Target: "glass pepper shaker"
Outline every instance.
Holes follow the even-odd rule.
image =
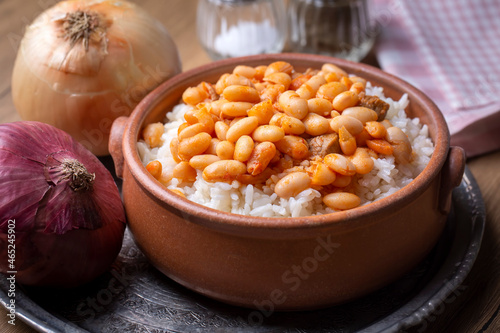
[[[282,51],[285,44],[287,31],[286,24],[286,9],[283,0],[199,0],[197,11],[197,33],[200,42],[212,59],[216,60],[225,58],[267,53],[278,53]]]
[[[365,57],[373,46],[376,32],[370,21],[367,0],[289,0],[288,15],[289,37],[290,48],[292,52],[310,53],[328,55],[355,61],[360,61]]]

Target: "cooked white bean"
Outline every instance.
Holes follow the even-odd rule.
[[[369,149],[360,147],[358,147],[352,156],[349,157],[350,161],[354,164],[356,168],[356,172],[363,175],[368,173],[371,172],[374,166],[374,162],[369,153]]]
[[[334,110],[333,109],[330,113],[330,117],[333,118],[337,117],[341,115],[338,111]]]
[[[239,175],[243,175],[246,171],[246,164],[235,160],[222,160],[213,163],[207,166],[203,171],[203,176],[204,180],[211,182],[218,182],[216,181],[225,182],[230,182],[235,179]]]
[[[219,140],[226,140],[226,138],[227,130],[229,129],[229,125],[228,125],[222,121],[217,121],[214,126],[215,132],[216,135]]]
[[[313,136],[317,136],[322,135],[326,133],[330,130],[330,124],[328,120],[324,117],[315,113],[310,113],[303,119],[303,123],[305,127],[305,133]]]
[[[317,91],[316,97],[325,99],[331,102],[333,101],[335,97],[339,95],[341,93],[347,91],[347,88],[343,83],[339,82],[331,82],[323,84]]]
[[[384,120],[380,122],[383,126],[384,124],[384,128],[385,126],[387,130],[388,128],[393,126],[389,120],[385,119]]]
[[[285,91],[285,87],[283,85],[279,84],[273,84],[268,86],[261,92],[260,97],[262,101],[269,100],[274,104],[277,100],[279,95],[281,94]]]
[[[361,77],[356,76],[353,76],[349,77],[350,81],[351,81],[354,83],[352,84],[359,83],[365,87],[367,82],[366,79],[365,79]]]
[[[256,116],[260,125],[268,124],[270,120],[274,113],[274,109],[272,105],[272,101],[268,99],[261,102],[259,103],[252,106],[252,107],[247,113],[248,116]]]
[[[255,67],[255,74],[253,78],[258,81],[262,80],[264,76],[268,66],[264,65],[260,65],[260,66]]]
[[[251,137],[247,135],[243,135],[236,141],[233,158],[241,162],[247,162],[250,157],[254,148],[254,142]]]
[[[274,191],[279,197],[287,199],[296,195],[310,187],[311,181],[310,177],[306,173],[302,172],[294,172],[289,174],[282,178],[276,183]]]
[[[189,165],[195,169],[200,170],[202,170],[209,165],[217,161],[221,160],[218,156],[209,154],[205,154],[203,155],[197,155],[192,157],[189,161]]]
[[[340,174],[336,174],[336,179],[332,182],[331,186],[332,185],[339,188],[347,187],[351,182],[352,180],[352,176],[349,176]]]
[[[387,132],[386,128],[382,123],[375,121],[369,121],[364,125],[365,129],[370,136],[376,139],[380,139],[385,138]]]
[[[325,78],[321,75],[314,75],[308,80],[299,87],[296,91],[298,95],[302,98],[307,100],[308,99],[315,97],[318,90],[322,85],[326,83],[326,82]]]
[[[227,102],[222,105],[221,110],[222,114],[232,117],[237,117],[246,116],[248,111],[252,108],[254,104],[253,103],[245,102]]]
[[[167,190],[172,192],[184,198],[186,198],[185,194],[179,189],[167,189]]]
[[[190,125],[184,128],[178,135],[178,139],[181,140],[191,137],[199,133],[204,132],[205,127],[204,125],[200,123],[195,123],[197,124]]]
[[[230,120],[228,125],[231,127],[232,126],[239,121],[247,117],[236,117],[234,118],[231,120]],[[228,120],[226,119],[224,121],[226,124]]]
[[[251,87],[255,87],[254,86],[250,79],[242,75],[238,74],[232,74],[226,73],[221,76],[217,82],[215,86],[216,93],[220,95],[221,95],[226,87],[233,85],[243,85]]]
[[[329,207],[336,210],[346,210],[354,208],[360,206],[361,200],[357,195],[347,192],[334,192],[336,193],[331,193],[327,195],[323,198],[323,202]]]
[[[344,115],[340,115],[336,117],[335,117],[330,120],[330,126],[332,130],[338,133],[341,127],[344,126],[353,136],[357,135],[363,131],[363,124],[357,119],[350,116]]]
[[[289,116],[286,114],[280,113],[278,112],[273,115],[268,124],[279,127],[283,129],[285,134],[292,134],[299,135],[305,132],[305,126],[302,121],[294,117]]]
[[[358,95],[355,93],[351,91],[344,91],[336,96],[332,101],[332,105],[335,110],[342,111],[349,107],[353,107],[354,106],[358,103],[359,99]]]
[[[310,113],[315,113],[322,116],[328,116],[332,110],[333,108],[331,101],[321,98],[310,98],[312,99],[308,99],[308,108]]]
[[[205,152],[205,154],[217,155],[216,154],[216,148],[218,144],[221,140],[220,140],[217,138],[212,138],[210,142],[209,146]]]
[[[350,89],[353,83],[349,78],[350,77],[345,76],[341,78],[340,81],[343,84],[348,88],[346,89]]]
[[[212,138],[208,133],[203,132],[197,134],[193,136],[180,141],[178,147],[178,155],[182,160],[187,161],[192,157],[196,155],[199,155],[205,152],[209,146]]]
[[[252,134],[253,141],[254,140],[260,142],[268,141],[271,142],[276,142],[284,138],[285,134],[285,131],[280,127],[273,125],[264,125],[257,127]]]
[[[290,134],[299,135],[304,133],[305,131],[305,126],[303,122],[297,118],[285,115],[285,116],[281,118],[281,127],[283,130],[285,134]]]
[[[199,87],[188,87],[183,93],[182,98],[185,103],[191,105],[196,105],[202,102],[209,97],[207,93],[202,89]]]
[[[158,122],[159,123],[155,123],[149,124],[144,128],[143,133],[143,137],[145,142],[152,148],[159,147],[162,143],[161,135],[162,137],[164,130],[165,129],[163,124]]]
[[[266,82],[269,82],[273,84],[280,84],[284,86],[287,91],[289,87],[292,80],[290,76],[286,73],[282,72],[276,72],[266,76],[262,79]]]
[[[206,104],[206,107],[207,109],[211,114],[219,117],[221,113],[222,106],[226,103],[228,102],[228,101],[222,98],[220,99]]]
[[[363,125],[368,122],[373,121],[377,121],[378,117],[377,113],[373,110],[365,107],[361,107],[357,106],[359,107],[350,107],[343,110],[342,115],[347,115],[355,118],[361,121]]]
[[[308,104],[306,99],[302,98],[294,91],[288,90],[283,93],[279,96],[278,101],[280,106],[287,115],[294,117],[298,119],[303,119],[307,115],[308,111]]]
[[[179,163],[181,160],[179,156],[179,141],[176,137],[172,139],[170,143],[170,150],[173,158],[176,163]]]
[[[347,72],[346,72],[339,67],[333,64],[327,63],[322,65],[321,71],[325,73],[330,73],[330,72],[339,74],[341,76],[348,76]]]
[[[241,75],[249,79],[253,79],[256,74],[256,69],[252,67],[243,65],[237,65],[233,70],[233,74],[236,74]]]
[[[277,142],[276,143],[276,148],[281,152],[288,155],[294,159],[301,160],[306,158],[309,154],[308,146],[306,140],[300,137],[292,135],[286,135],[283,139]]]
[[[225,88],[222,94],[223,97],[229,101],[234,101],[245,102],[256,103],[260,102],[260,96],[258,91],[254,88],[249,86],[241,85],[232,85]]]
[[[343,76],[341,74],[332,72],[328,72],[324,74],[324,76],[327,82],[340,82],[340,81]]]
[[[216,147],[216,153],[218,157],[222,160],[225,160],[232,159],[234,154],[235,147],[234,143],[233,143],[226,140],[219,142]]]
[[[197,173],[195,169],[187,162],[186,161],[182,161],[175,166],[173,170],[173,178],[176,178],[182,180],[180,181],[193,182],[196,180]]]
[[[315,164],[313,170],[311,178],[311,184],[314,185],[319,185],[323,186],[328,185],[334,182],[336,178],[336,173],[323,163],[319,162],[319,163]]]
[[[251,117],[246,117],[238,121],[231,126],[228,130],[226,134],[226,140],[234,143],[243,135],[248,135],[252,133],[258,126],[258,118],[253,116]]]
[[[265,71],[264,76],[264,77],[268,76],[273,73],[278,72],[282,72],[286,73],[290,75],[293,71],[293,67],[290,63],[282,61],[277,61],[268,65]]]
[[[154,160],[154,161],[149,162],[146,166],[147,171],[156,179],[159,180],[162,174],[162,164],[158,160]]]
[[[364,85],[360,82],[354,82],[349,89],[351,91],[359,95],[361,92],[365,91],[365,85]]]
[[[348,159],[344,156],[340,154],[333,153],[325,156],[324,158],[324,162],[329,168],[338,173],[343,175],[350,176],[356,174],[356,168],[354,164]]]

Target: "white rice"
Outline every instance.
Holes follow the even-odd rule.
[[[330,213],[335,211],[323,204],[320,192],[313,189],[308,189],[289,199],[280,198],[274,192],[274,185],[282,175],[273,175],[262,189],[234,181],[230,184],[221,182],[213,183],[206,182],[202,176],[202,172],[198,170],[198,176],[194,183],[179,183],[179,180],[174,178],[167,184],[167,188],[180,190],[189,200],[211,208],[243,215],[271,217],[298,217]],[[391,106],[385,117],[395,126],[399,127],[407,134],[412,146],[415,158],[408,164],[395,164],[393,156],[374,158],[374,167],[371,172],[362,176],[357,174],[348,188],[360,197],[362,205],[366,204],[390,195],[410,183],[427,165],[434,150],[434,146],[429,136],[428,127],[420,123],[418,118],[411,119],[407,117],[404,110],[409,103],[407,95],[403,95],[398,102],[384,96],[382,88],[378,87],[373,87],[368,83],[366,89],[367,95],[375,95],[382,99]],[[177,136],[177,129],[184,121],[183,114],[192,107],[182,104],[174,107],[172,111],[167,113],[165,121],[165,130],[162,137],[163,143],[162,147],[152,149],[143,141],[138,142],[138,151],[144,166],[154,160],[160,161],[164,170],[169,173],[176,165],[170,151],[170,141]]]

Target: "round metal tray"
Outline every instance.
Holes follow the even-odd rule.
[[[378,291],[356,301],[322,310],[303,312],[274,312],[270,309],[254,310],[226,305],[197,294],[172,281],[153,268],[135,245],[127,231],[121,253],[110,271],[87,286],[69,290],[42,289],[17,286],[16,297],[16,315],[40,332],[216,332],[364,332],[398,332],[413,326],[422,327],[441,303],[451,301],[460,294],[463,288],[461,284],[471,269],[479,250],[485,224],[485,210],[478,185],[467,167],[461,185],[453,191],[453,206],[442,237],[428,257],[412,271],[396,282]],[[5,306],[11,300],[7,297],[8,283],[4,278],[0,280],[0,302]]]

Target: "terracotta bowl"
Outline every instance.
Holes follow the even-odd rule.
[[[255,56],[218,61],[180,74],[164,83],[145,98],[128,118],[119,118],[113,125],[110,146],[118,176],[123,178],[123,195],[129,226],[137,244],[155,267],[167,276],[188,288],[215,299],[232,304],[260,309],[264,311],[313,309],[348,301],[371,292],[395,280],[410,270],[430,252],[442,232],[450,206],[452,188],[460,183],[464,169],[464,154],[461,148],[449,147],[449,132],[443,116],[435,105],[421,92],[406,82],[371,66],[322,56],[295,54],[276,54]],[[271,63],[278,60],[287,61],[300,71],[310,68],[319,68],[325,62],[336,64],[348,72],[365,78],[384,89],[386,96],[398,99],[407,92],[411,105],[406,109],[410,117],[418,117],[427,125],[436,149],[426,169],[407,186],[387,198],[351,210],[318,216],[298,218],[267,218],[244,216],[219,211],[199,205],[168,191],[148,173],[141,163],[136,146],[139,134],[146,124],[163,120],[166,112],[179,102],[184,89],[204,81],[215,82],[221,74],[231,71],[238,63],[253,66]]]

